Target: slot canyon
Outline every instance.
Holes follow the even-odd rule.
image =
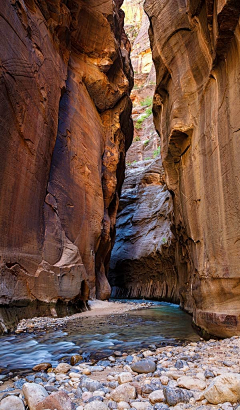
[[[141,302],[146,310],[162,309],[166,324],[169,317],[179,333],[165,336],[168,344],[189,342],[191,347],[198,346],[203,355],[210,341],[227,338],[221,342],[226,355],[228,345],[234,350],[240,335],[240,0],[7,0],[0,2],[0,33],[1,81],[0,118],[1,122],[0,199],[0,333],[3,347],[14,334],[22,347],[22,334],[30,338],[27,343],[32,344],[31,332],[41,329],[41,323],[57,324],[55,329],[70,325],[66,333],[74,338],[65,343],[77,344],[77,331],[72,322],[79,320],[98,335],[98,326],[107,328],[110,336],[116,331],[112,319],[91,320],[91,306],[105,307],[107,303],[123,306],[125,302],[135,313],[129,313],[119,319],[119,327],[123,330],[127,316],[134,335],[126,354],[140,347],[133,344],[138,337],[161,356],[163,347],[158,349],[154,331],[148,345],[140,337],[141,322],[148,327],[148,313],[137,314]],[[108,408],[150,410],[178,409],[165,391],[163,381],[157,391],[164,390],[164,397],[146,406],[129,406],[136,395],[124,392],[119,400],[113,398],[113,389],[126,385],[110,373],[109,383],[113,383],[97,405],[79,398],[78,406],[69,403],[67,397],[51,402],[50,396],[61,391],[51,390],[37,404],[31,405],[31,388],[25,387],[24,404],[28,410],[87,410]],[[206,374],[204,380],[207,393],[202,398],[202,409],[220,409],[215,404],[231,402],[221,410],[235,410],[240,402],[240,368],[236,367],[239,379],[233,399],[210,399]],[[15,373],[16,369],[2,364],[0,347],[0,386],[8,371]],[[126,361],[124,372],[151,373],[156,380],[158,370],[138,371]],[[127,406],[106,407],[107,393],[114,403],[127,402]],[[179,395],[184,403],[199,402],[195,396],[183,396],[186,392]],[[116,353],[107,366],[97,363],[96,368],[113,366],[120,352]],[[0,410],[14,410],[14,404],[4,407],[0,389]],[[52,372],[47,357],[38,360],[49,367],[37,369]],[[81,394],[98,391],[100,387],[93,390],[82,384]],[[107,356],[105,338],[102,342],[102,363]],[[153,327],[162,320],[154,310]],[[84,344],[94,338],[83,330]],[[185,381],[169,388],[185,389]],[[97,361],[97,347],[93,347],[94,365]],[[80,360],[89,362],[80,349]],[[179,354],[170,349],[169,358]],[[154,390],[139,395],[144,398]],[[55,361],[54,346],[50,352]],[[167,375],[173,382],[178,377]],[[20,369],[30,370],[29,364]]]

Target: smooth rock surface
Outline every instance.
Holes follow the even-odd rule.
[[[38,384],[34,383],[25,383],[23,386],[22,390],[25,397],[30,410],[37,410],[37,407],[38,403],[42,402],[48,395],[48,394],[44,387]]]
[[[0,410],[25,410],[25,407],[23,402],[19,397],[13,396],[9,396],[1,400],[0,405]]]
[[[116,388],[111,392],[111,399],[117,402],[126,401],[124,402],[129,402],[130,399],[134,399],[136,396],[136,388],[128,383],[124,383]]]
[[[139,373],[147,373],[154,372],[156,369],[156,365],[154,361],[146,359],[140,361],[138,361],[134,363],[130,366],[133,371]]]

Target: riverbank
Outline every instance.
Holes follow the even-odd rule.
[[[26,405],[32,410],[54,409],[61,410],[105,410],[109,409],[164,410],[169,408],[175,410],[185,409],[212,410],[217,409],[228,410],[237,409],[240,398],[240,337],[234,337],[230,339],[193,342],[189,343],[184,346],[169,346],[158,348],[151,344],[148,349],[138,351],[130,355],[124,352],[124,345],[121,351],[116,351],[104,360],[92,363],[80,363],[72,366],[64,362],[53,369],[50,364],[45,363],[35,368],[35,372],[31,372],[23,377],[17,377],[6,382],[2,381],[0,410],[13,409],[24,410]]]
[[[22,319],[19,323],[15,332],[15,333],[19,333],[27,331],[34,331],[46,329],[51,328],[56,328],[61,327],[67,324],[67,323],[77,321],[75,320],[79,319],[104,316],[117,314],[121,314],[128,311],[141,309],[149,307],[152,305],[151,302],[145,302],[139,303],[129,302],[125,303],[114,301],[106,301],[94,300],[88,302],[89,310],[69,316],[61,317],[63,318],[55,317],[37,317],[29,319]]]

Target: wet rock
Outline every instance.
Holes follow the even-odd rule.
[[[195,377],[185,376],[183,376],[179,378],[178,377],[177,382],[179,387],[182,387],[189,390],[204,390],[206,386],[206,383],[202,380],[199,379]]]
[[[240,375],[232,373],[227,373],[216,377],[213,379],[209,386],[204,392],[204,397],[212,404],[216,404],[223,403],[227,402],[234,403],[240,400]]]
[[[0,410],[25,410],[25,407],[22,400],[18,397],[14,396],[9,396],[1,400],[0,405]]]
[[[70,360],[70,364],[73,366],[81,361],[83,358],[81,355],[77,354],[76,354],[72,356]]]
[[[38,364],[32,368],[32,370],[37,372],[44,371],[45,371],[52,367],[51,363],[45,362],[43,363]]]
[[[118,402],[123,401],[129,402],[130,399],[134,399],[136,396],[136,391],[135,387],[127,383],[125,383],[119,386],[111,392],[110,398],[114,401]]]
[[[108,410],[108,408],[106,404],[96,400],[94,401],[93,401],[84,406],[84,410]]]
[[[54,409],[55,410],[72,410],[72,404],[70,399],[66,393],[62,391],[58,391],[53,393],[47,397],[41,402],[36,406],[36,410]]]
[[[123,372],[118,375],[118,380],[119,384],[122,384],[130,382],[133,380],[132,374],[129,372]]]
[[[23,386],[22,390],[25,397],[30,410],[37,410],[37,405],[42,401],[48,396],[46,389],[42,386],[35,383],[25,383]]]
[[[179,388],[173,388],[167,387],[163,389],[164,396],[167,402],[170,406],[174,406],[179,403],[188,403],[191,397],[193,397],[193,393],[187,390],[186,390]]]
[[[156,369],[156,365],[154,361],[145,359],[131,364],[131,368],[134,372],[141,373],[147,373],[154,372]]]
[[[55,373],[66,373],[70,370],[72,366],[67,363],[59,363],[55,370]]]
[[[149,393],[149,399],[152,404],[153,404],[165,401],[165,397],[163,393],[163,390],[157,390],[153,391],[150,395]]]

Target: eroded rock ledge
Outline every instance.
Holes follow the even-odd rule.
[[[157,76],[157,83],[154,106],[156,127],[162,139],[162,155],[168,189],[173,193],[176,233],[178,240],[176,255],[176,264],[183,283],[180,296],[182,306],[193,314],[195,324],[210,333],[219,336],[227,336],[240,333],[240,282],[239,267],[240,245],[240,212],[239,208],[240,198],[240,106],[239,102],[240,90],[240,22],[240,2],[235,0],[194,0],[184,1],[166,0],[146,0],[145,7],[151,23],[150,36]]]
[[[1,4],[1,43],[0,47],[1,63],[1,91],[0,110],[2,137],[0,169],[1,174],[0,193],[0,309],[6,322],[36,314],[67,313],[66,306],[70,304],[76,309],[82,309],[89,295],[103,299],[109,297],[110,287],[105,275],[105,269],[108,265],[120,189],[124,175],[125,152],[132,140],[131,102],[129,96],[132,85],[132,71],[129,58],[130,47],[123,28],[124,15],[120,8],[122,1],[79,0],[75,1],[16,0]]]

